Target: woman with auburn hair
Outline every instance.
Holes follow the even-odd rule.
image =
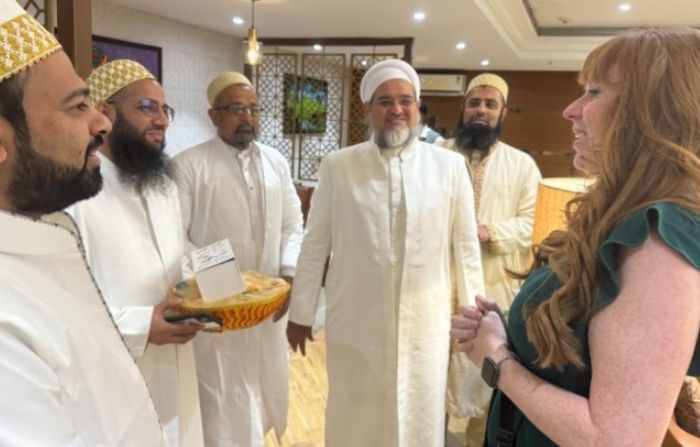
[[[456,347],[482,368],[482,376],[495,390],[489,413],[486,446],[660,446],[668,425],[685,375],[700,376],[700,347],[698,341],[700,326],[700,31],[687,28],[668,28],[641,31],[615,37],[591,52],[579,77],[584,94],[567,107],[563,116],[573,123],[575,166],[596,179],[587,192],[570,202],[567,210],[568,230],[552,233],[535,251],[535,260],[526,281],[511,307],[506,330],[495,304],[479,296],[475,306],[461,307],[453,318],[452,334]]]

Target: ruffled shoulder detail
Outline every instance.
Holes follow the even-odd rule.
[[[599,248],[598,255],[603,268],[599,292],[596,299],[596,306],[604,306],[610,303],[619,293],[619,285],[617,257],[620,247],[632,247],[639,246],[645,242],[649,235],[650,230],[655,227],[660,237],[666,244],[684,257],[692,265],[700,271],[700,217],[674,204],[663,202],[659,202],[638,211],[616,227],[612,231]]]

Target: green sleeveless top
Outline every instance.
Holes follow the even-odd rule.
[[[603,274],[600,281],[599,292],[594,305],[602,307],[614,300],[619,292],[618,268],[616,254],[621,247],[632,247],[642,245],[647,238],[651,228],[655,227],[661,239],[670,247],[682,255],[691,265],[700,271],[700,216],[691,213],[673,204],[660,202],[639,211],[613,229],[597,251]],[[540,368],[532,364],[537,356],[535,348],[527,339],[522,307],[528,304],[536,304],[550,297],[560,285],[558,278],[546,265],[532,273],[527,279],[514,301],[509,312],[508,332],[510,344],[521,360],[522,365],[539,377],[557,386],[585,397],[589,396],[591,379],[589,346],[587,336],[587,321],[578,325],[573,332],[580,342],[582,358],[587,367],[580,370],[568,365],[561,371],[551,368]],[[513,426],[516,436],[515,445],[519,447],[544,447],[557,445],[538,430],[516,407]],[[500,420],[501,391],[496,390],[491,403],[487,428],[487,446],[496,446],[495,438]],[[687,375],[700,376],[700,343],[697,343]]]

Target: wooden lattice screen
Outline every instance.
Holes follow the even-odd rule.
[[[20,4],[23,8],[46,28],[53,33],[53,20],[52,13],[54,2],[56,0],[20,0]]]
[[[256,66],[252,74],[263,109],[259,139],[263,143],[276,148],[285,156],[295,177],[302,180],[317,181],[317,172],[321,159],[329,153],[342,147],[366,140],[367,130],[359,94],[359,85],[364,72],[375,63],[385,59],[396,58],[398,54],[359,54],[313,53],[287,53],[276,52],[265,54],[261,63]],[[290,89],[290,85],[301,86]]]

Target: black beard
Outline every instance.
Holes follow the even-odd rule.
[[[460,123],[455,134],[455,140],[457,147],[464,149],[473,149],[483,151],[488,151],[491,146],[497,141],[502,128],[500,117],[495,127],[479,124],[468,124]]]
[[[86,150],[83,168],[77,168],[66,166],[35,151],[31,144],[31,138],[16,138],[17,160],[13,176],[8,188],[8,197],[10,202],[17,211],[26,213],[41,214],[49,214],[63,209],[79,201],[92,197],[98,193],[102,186],[102,178],[99,167],[91,171],[86,167],[89,154],[104,143],[101,135],[97,135],[89,144]]]
[[[117,166],[119,173],[119,178],[122,183],[142,189],[153,189],[157,191],[163,191],[166,184],[166,179],[170,174],[171,169],[169,156],[164,152],[165,142],[157,145],[148,142],[143,135],[139,135],[137,130],[125,120],[119,111],[112,130],[108,137],[113,163]]]

